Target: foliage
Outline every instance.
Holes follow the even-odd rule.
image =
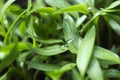
[[[0,80],[119,80],[120,78],[120,32],[120,0],[34,0],[36,1],[28,0],[27,8],[22,8],[19,4],[15,4],[15,0],[0,0]]]

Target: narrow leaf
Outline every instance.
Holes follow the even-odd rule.
[[[88,29],[89,29],[90,26],[89,26],[92,22],[94,20],[100,16],[104,11],[99,11],[97,12],[96,12],[92,18],[84,25],[80,31],[80,35],[81,34]]]
[[[119,15],[115,15],[107,13],[107,14],[104,15],[106,16],[105,19],[110,19],[108,18],[115,20],[116,22],[120,24],[120,16]]]
[[[36,9],[46,7],[45,2],[44,0],[35,0],[33,4],[33,9]]]
[[[120,71],[116,69],[108,69],[110,70],[106,70],[105,73],[105,77],[110,78],[116,78],[120,79]]]
[[[61,66],[60,72],[64,72],[70,70],[76,66],[76,64],[74,63],[69,63],[67,64],[62,67]]]
[[[64,17],[63,25],[63,29],[65,41],[71,40],[74,39],[74,38],[79,36],[75,23],[71,16],[67,14],[65,14]]]
[[[77,61],[76,59],[77,66],[82,76],[84,76],[87,69],[88,65],[89,64],[92,53],[94,47],[95,35],[95,28],[93,25],[90,30],[86,33],[85,37],[82,42],[79,49],[77,56]]]
[[[75,0],[76,2],[81,4],[85,4],[93,9],[95,5],[95,0]]]
[[[120,1],[118,0],[114,2],[108,7],[107,8],[107,9],[111,9],[116,7],[120,5]]]
[[[1,61],[0,66],[0,72],[2,70],[13,62],[16,58],[18,54],[17,55],[17,51],[18,47],[17,48],[18,44],[16,42],[13,47],[12,48],[12,49],[7,57],[6,57]]]
[[[0,48],[0,52],[2,52],[6,54],[10,54],[10,52],[14,46],[14,43],[12,43],[2,48]],[[18,51],[27,50],[29,49],[27,45],[27,43],[21,42],[19,42],[18,45]]]
[[[116,63],[120,64],[120,59],[118,55],[117,55],[113,52],[112,52],[109,50],[96,46],[95,46],[94,50],[94,54],[96,58],[103,60],[107,60],[107,61]]]
[[[30,0],[28,0],[27,9],[27,13],[29,13],[32,6],[32,1]]]
[[[87,17],[88,16],[85,15],[81,16],[81,17],[77,19],[76,23],[76,27],[78,27],[84,22]]]
[[[93,58],[90,64],[90,66],[88,70],[88,75],[91,79],[92,80],[104,80],[103,73],[99,63],[97,59]]]
[[[0,76],[0,80],[8,80],[10,78],[8,76],[12,70],[12,68],[10,68],[1,78]]]
[[[60,77],[64,74],[63,73],[74,68],[76,64],[74,63],[69,63],[67,64],[62,66],[60,69],[53,71],[49,72],[51,71],[45,73],[53,79],[53,80],[57,80],[61,78]]]
[[[35,9],[30,12],[31,13],[37,12],[40,13],[50,13],[48,14],[55,12],[56,9],[51,7],[45,7],[43,8]]]
[[[36,40],[41,42],[42,43],[48,44],[59,43],[63,43],[63,41],[59,39],[44,39],[44,40],[39,38],[35,38]]]
[[[5,46],[7,44],[8,36],[9,36],[12,31],[13,33],[12,29],[13,31],[14,26],[17,22],[26,12],[26,10],[22,12],[14,21],[10,26],[5,36],[4,41]]]
[[[69,50],[73,53],[76,54],[78,53],[80,46],[82,42],[82,38],[81,37],[77,37],[73,40],[69,40],[68,43]]]
[[[40,55],[51,56],[52,55],[56,55],[64,52],[68,50],[68,48],[67,47],[63,45],[64,46],[59,45],[49,46],[51,47],[39,48],[35,48],[29,45],[28,47],[31,48],[29,49],[36,53]]]
[[[45,0],[46,3],[51,6],[55,8],[64,8],[70,6],[70,4],[65,0]],[[54,3],[53,4],[53,2],[54,2]]]
[[[78,71],[75,69],[73,69],[72,72],[73,80],[83,80],[81,76],[80,76]]]
[[[55,14],[59,14],[67,12],[78,12],[86,14],[90,13],[89,12],[87,6],[83,4],[78,4],[80,5],[75,5],[65,8],[62,9],[57,11],[56,13],[55,11]]]
[[[0,22],[1,20],[4,15],[6,10],[15,0],[8,0],[5,4],[1,12],[0,17]]]
[[[115,19],[109,18],[107,19],[108,23],[113,30],[119,35],[120,35],[120,24],[118,23],[116,22],[118,21],[113,20]]]
[[[45,0],[45,1],[48,5],[54,7],[52,8],[62,9],[70,6],[72,5],[68,2],[70,1],[62,0]],[[80,15],[76,12],[72,12],[74,13],[70,13],[73,17],[78,18],[79,16]],[[54,3],[53,4],[53,2],[54,2]]]
[[[31,61],[29,62],[30,61],[26,62],[29,68],[32,68],[43,71],[52,71],[60,69],[60,67],[56,65],[43,63],[33,62]]]
[[[3,29],[5,28],[0,25],[0,35],[4,37],[6,33],[5,29]]]

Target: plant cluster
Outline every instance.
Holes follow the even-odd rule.
[[[21,8],[20,5],[14,3],[16,0],[0,0],[0,80],[120,80],[120,36],[120,0],[33,0],[35,1],[29,0],[27,2],[27,8],[25,9]]]

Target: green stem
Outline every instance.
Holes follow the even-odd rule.
[[[9,29],[8,30],[8,31],[5,36],[4,41],[4,45],[7,45],[7,42],[9,35],[12,31],[14,27],[14,26],[17,22],[26,12],[26,10],[22,12],[15,20],[11,25]]]
[[[98,12],[94,14],[94,15],[83,27],[80,32],[80,34],[81,34],[89,28],[89,24],[99,16],[104,12],[106,11],[102,10]]]
[[[33,42],[33,47],[37,47],[37,45],[36,41],[34,37],[34,33],[33,22],[33,16],[31,16],[30,21],[30,26],[29,24],[31,35]]]
[[[99,24],[98,26],[99,21],[99,17],[98,17],[95,22],[94,25],[95,23],[96,29],[96,41],[97,45],[100,45],[100,41],[99,34]]]

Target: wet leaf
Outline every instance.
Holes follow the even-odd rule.
[[[68,50],[68,48],[67,47],[63,45],[64,46],[58,45],[56,45],[42,48],[35,48],[29,45],[30,46],[28,46],[30,50],[40,55],[50,56],[59,54],[64,52]]]

